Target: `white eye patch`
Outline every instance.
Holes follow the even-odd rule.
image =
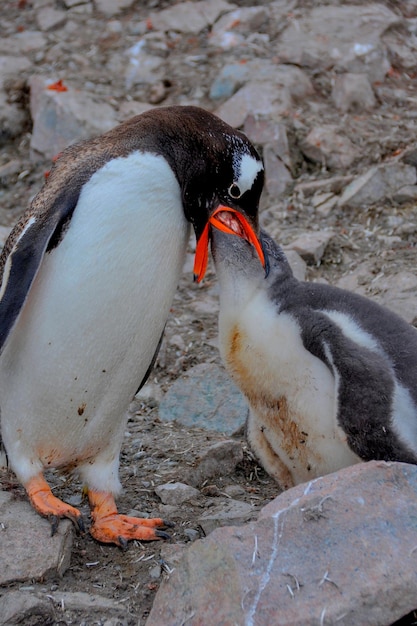
[[[235,183],[239,188],[242,195],[252,187],[259,172],[263,170],[263,166],[261,161],[248,154],[242,154],[237,164],[237,176],[235,179]]]

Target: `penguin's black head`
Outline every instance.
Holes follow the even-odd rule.
[[[201,280],[204,274],[207,258],[210,233],[209,220],[219,208],[235,210],[239,215],[239,220],[249,226],[253,233],[252,239],[256,239],[259,231],[258,220],[258,208],[264,181],[264,167],[260,157],[246,136],[228,125],[216,116],[200,108],[188,106],[184,107],[169,107],[165,110],[169,115],[169,128],[164,123],[164,154],[168,160],[180,184],[185,217],[193,226],[196,235],[198,252],[205,250],[204,257],[195,272],[196,280]]]

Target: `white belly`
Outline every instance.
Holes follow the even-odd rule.
[[[68,230],[58,247],[45,256],[26,303],[4,351],[0,364],[0,391],[2,434],[12,467],[23,482],[42,467],[77,466],[85,480],[98,489],[118,487],[117,471],[118,455],[125,425],[128,405],[147,370],[161,336],[182,268],[189,231],[183,212],[179,186],[171,170],[161,157],[136,153],[125,159],[118,159],[95,174],[84,189]]]
[[[246,395],[251,406],[248,428],[248,435],[252,446],[267,470],[278,479],[285,474],[290,474],[292,483],[296,484],[336,470],[360,460],[348,447],[344,431],[337,425],[336,382],[332,374],[325,364],[306,350],[303,346],[298,325],[294,318],[287,314],[278,314],[275,307],[262,289],[244,305],[235,309],[232,298],[221,298],[220,341],[222,355],[235,381]]]

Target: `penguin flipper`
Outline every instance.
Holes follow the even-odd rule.
[[[79,195],[79,190],[75,188],[66,193],[59,194],[51,205],[45,210],[30,212],[26,212],[11,233],[5,245],[0,258],[0,270],[2,270],[0,294],[0,354],[3,349],[6,341],[17,320],[29,293],[32,284],[40,267],[46,251],[56,245],[64,227],[76,207]]]
[[[157,358],[162,343],[165,330],[165,326],[163,330],[157,345],[154,355],[148,368],[137,390],[135,396],[140,391],[147,381],[153,368]]]
[[[396,383],[396,374],[389,358],[377,346],[377,341],[373,336],[363,333],[361,341],[355,340],[337,323],[324,313],[314,312],[314,329],[308,329],[308,319],[303,320],[302,324],[306,330],[304,337],[305,347],[327,365],[334,375],[337,386],[337,402],[338,408],[336,417],[338,424],[346,434],[349,448],[364,461],[374,460],[397,461],[416,463],[416,456],[400,440],[392,425],[393,400]]]

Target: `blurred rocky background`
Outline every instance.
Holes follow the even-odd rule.
[[[54,157],[65,145],[102,132],[154,105],[193,104],[207,108],[247,134],[263,155],[267,177],[260,222],[284,246],[297,277],[329,282],[363,293],[396,310],[411,323],[417,322],[417,140],[417,0],[367,2],[335,0],[275,0],[270,2],[95,0],[2,0],[0,11],[0,242],[40,187]],[[187,260],[156,366],[150,380],[132,404],[121,468],[124,492],[120,499],[121,511],[139,515],[161,515],[176,522],[172,544],[133,544],[127,554],[76,535],[68,522],[61,523],[59,533],[51,540],[48,523],[32,512],[21,489],[10,472],[0,474],[0,624],[85,624],[170,626],[212,624],[388,626],[417,623],[417,468],[391,464],[363,464],[277,497],[279,489],[257,464],[244,440],[245,403],[222,369],[216,345],[218,296],[212,265],[202,286],[191,283],[194,242],[190,241]],[[81,498],[81,485],[51,475],[57,493],[89,513]]]

